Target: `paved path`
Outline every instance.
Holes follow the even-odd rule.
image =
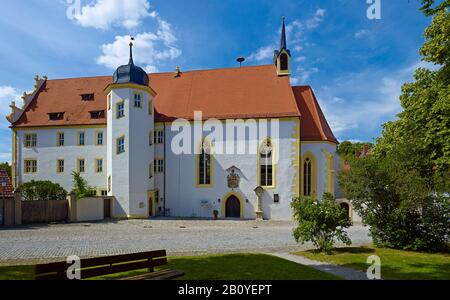
[[[93,223],[62,224],[34,226],[26,226],[10,229],[0,229],[0,265],[25,264],[61,260],[70,255],[77,255],[81,257],[88,257],[166,249],[169,255],[196,255],[214,253],[252,252],[264,253],[279,252],[290,252],[311,249],[311,244],[298,245],[291,235],[296,223],[284,221],[214,221],[192,220],[159,219],[157,220],[130,220]],[[367,229],[361,226],[354,226],[348,231],[354,245],[363,245],[371,242]]]
[[[288,253],[273,253],[273,255],[291,261],[304,265],[309,266],[315,269],[337,276],[346,280],[368,280],[366,273],[361,271],[335,265],[329,264],[322,262],[311,260],[302,256],[300,256]]]

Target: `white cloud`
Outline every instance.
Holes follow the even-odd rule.
[[[255,52],[251,54],[248,58],[249,61],[261,61],[266,60],[270,58],[273,58],[275,48],[271,46],[267,46],[259,49]]]
[[[300,52],[305,46],[308,47],[312,45],[305,41],[307,33],[317,28],[324,20],[326,9],[317,9],[312,17],[303,22],[296,20],[286,23],[286,32],[289,47],[295,52]],[[260,62],[264,61],[268,62],[273,56],[274,50],[278,49],[279,35],[275,34],[272,44],[261,47],[249,55],[248,61]],[[302,74],[298,81],[305,81],[311,75],[310,71],[309,74]],[[294,60],[297,62],[303,62],[306,58],[302,56]]]
[[[96,1],[82,7],[80,13],[74,15],[74,21],[78,24],[84,27],[94,27],[92,28],[107,30],[114,26],[128,29],[132,29],[138,27],[142,24],[142,20],[149,17],[155,18],[158,14],[155,12],[150,10],[150,3],[146,0],[94,0]]]
[[[320,9],[320,8],[316,10],[316,11],[313,18],[309,19],[305,24],[307,29],[314,29],[316,28],[323,22],[326,11],[325,9]]]
[[[10,105],[12,101],[16,101],[16,106],[20,106],[22,102],[20,93],[16,88],[9,86],[0,86],[0,106],[1,122],[2,124],[4,119],[11,111],[11,110],[9,106]]]
[[[380,129],[382,123],[395,119],[396,114],[400,112],[401,108],[399,98],[401,94],[401,87],[404,83],[412,80],[412,75],[415,69],[420,66],[427,67],[431,67],[423,63],[416,63],[397,71],[389,70],[368,70],[358,73],[347,74],[335,79],[330,85],[322,87],[316,91],[319,101],[330,125],[337,137],[346,135],[353,130],[357,129],[360,133],[369,132]]]
[[[363,29],[358,31],[354,34],[354,38],[358,39],[363,37],[369,35],[370,31],[365,29]]]
[[[297,57],[293,60],[296,62],[302,62],[306,60],[306,57],[304,56],[301,56]]]
[[[175,44],[176,38],[171,28],[171,25],[158,17],[158,21],[159,27],[156,33],[146,32],[136,35],[133,50],[133,56],[135,64],[143,66],[148,73],[158,72],[158,66],[161,62],[174,59],[180,56],[182,52]],[[97,58],[97,63],[111,69],[115,69],[119,66],[127,63],[129,56],[129,46],[130,36],[126,35],[127,36],[116,36],[114,42],[102,45],[102,50],[103,54]]]
[[[9,122],[4,118],[10,114],[11,110],[9,106],[12,101],[16,101],[17,106],[20,106],[22,104],[21,95],[18,89],[10,86],[0,86],[0,148],[1,149],[0,156],[0,162],[8,161],[9,163],[11,160],[11,153],[2,151],[11,150],[11,137],[9,129],[8,130]]]
[[[312,75],[319,72],[319,68],[315,67],[310,68],[306,69],[302,67],[300,67],[296,70],[300,73],[300,83],[306,83],[306,82],[311,76]]]
[[[291,86],[292,85],[298,85],[300,83],[300,79],[297,77],[290,77]]]

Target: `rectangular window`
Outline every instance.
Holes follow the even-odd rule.
[[[103,171],[103,159],[96,159],[95,164],[96,173],[102,173]]]
[[[164,171],[164,160],[162,159],[155,159],[154,162],[154,172],[155,174],[159,173],[163,173]]]
[[[116,152],[117,154],[121,154],[125,152],[125,137],[121,137],[116,140]]]
[[[163,144],[164,142],[164,131],[162,130],[155,130],[154,135],[154,144]]]
[[[159,196],[159,190],[156,190],[154,194],[156,204],[157,203],[159,203],[159,199],[160,201]]]
[[[26,174],[37,173],[37,160],[25,160],[24,163],[24,173]]]
[[[25,134],[25,140],[24,138],[25,143],[25,147],[28,148],[36,147],[37,145],[37,134]]]
[[[94,94],[90,93],[91,94],[82,94],[81,97],[82,101],[93,101],[94,99]]]
[[[77,166],[78,168],[77,169],[79,173],[84,173],[85,171],[85,159],[78,159],[78,166]]]
[[[80,146],[84,146],[85,144],[85,132],[78,132],[78,145]]]
[[[116,117],[117,119],[122,118],[125,116],[124,107],[124,103],[123,101],[116,104]]]
[[[111,192],[111,176],[109,176],[108,179],[108,192]]]
[[[57,161],[57,173],[64,173],[64,160],[62,159],[58,160]]]
[[[107,196],[108,195],[108,191],[106,190],[101,190],[101,196]]]
[[[57,133],[57,146],[61,147],[64,146],[65,142],[65,134],[61,132],[59,133]]]
[[[142,94],[136,93],[134,93],[134,107],[141,108],[142,108],[142,104],[141,97],[142,99]]]
[[[204,149],[202,151],[198,158],[199,159],[198,164],[199,162],[198,169],[198,184],[201,185],[211,185],[212,167],[211,154],[207,153]]]
[[[148,101],[148,113],[149,115],[153,115],[153,103],[151,99]]]
[[[102,110],[100,111],[91,111],[90,113],[91,115],[91,119],[99,119],[104,118],[104,111]]]
[[[97,131],[96,134],[96,145],[103,145],[103,131]]]
[[[64,112],[58,112],[56,113],[49,113],[49,120],[52,121],[63,120],[64,118]]]

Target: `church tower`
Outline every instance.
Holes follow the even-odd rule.
[[[154,128],[154,98],[157,94],[149,85],[149,77],[143,69],[135,65],[133,61],[133,37],[130,43],[130,54],[129,63],[120,67],[114,72],[112,84],[108,85],[105,90],[107,97],[107,181],[108,195],[115,197],[114,205],[112,209],[113,217],[122,218],[147,218],[152,210],[148,197],[149,191],[154,190],[154,181],[152,171],[152,166],[154,159],[154,147],[151,139]]]
[[[274,56],[274,62],[277,68],[277,72],[278,76],[289,76],[290,74],[290,64],[291,56],[290,51],[291,50],[287,49],[286,36],[285,21],[285,17],[283,17],[282,20],[282,28],[280,44],[280,49],[275,51]]]

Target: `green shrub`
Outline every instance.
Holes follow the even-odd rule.
[[[333,195],[325,193],[321,202],[309,197],[295,199],[292,203],[292,207],[294,211],[294,216],[299,225],[295,228],[293,233],[295,240],[299,243],[312,242],[318,250],[330,253],[334,246],[335,240],[338,240],[349,246],[352,243],[345,230],[345,228],[351,227],[351,221],[346,213],[335,201]]]
[[[18,190],[21,194],[23,199],[27,201],[44,200],[65,200],[67,197],[67,191],[62,187],[59,184],[48,181],[36,181],[32,180],[31,182],[24,183],[19,186]]]
[[[81,176],[79,172],[72,171],[73,181],[73,188],[72,192],[76,194],[77,198],[82,198],[93,197],[97,194],[96,190],[89,186],[86,180]]]
[[[381,159],[377,157],[367,157],[353,160],[349,172],[340,172],[339,179],[340,183],[346,192],[347,196],[351,201],[356,212],[361,216],[364,223],[370,226],[370,231],[374,244],[379,247],[385,247],[399,249],[437,251],[443,249],[449,241],[450,231],[450,199],[447,193],[432,192],[429,187],[429,179],[421,177],[417,172],[404,168],[402,161],[385,157]]]

